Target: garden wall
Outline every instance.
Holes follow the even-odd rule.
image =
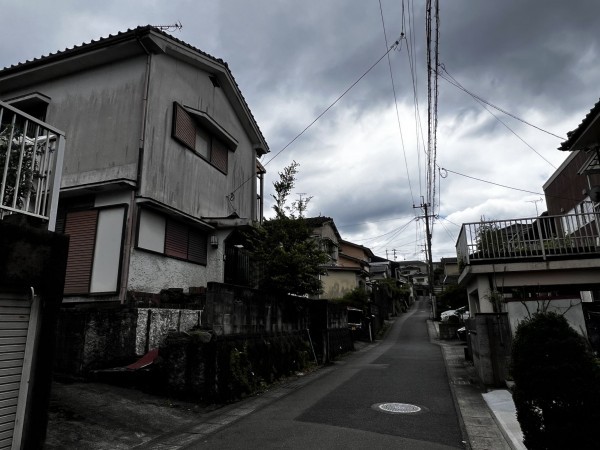
[[[259,391],[280,378],[305,369],[315,361],[306,332],[295,332],[276,334],[218,336],[207,332],[199,331],[187,334],[171,333],[165,340],[159,351],[160,358],[159,363],[160,383],[169,394],[189,398],[221,402],[233,401]]]

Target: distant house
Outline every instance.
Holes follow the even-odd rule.
[[[40,119],[49,121],[68,135],[58,209],[57,230],[71,236],[64,294],[66,302],[99,301],[125,301],[128,291],[158,292],[165,288],[201,287],[212,281],[223,282],[227,268],[236,258],[223,258],[236,243],[228,239],[234,231],[262,217],[262,181],[264,170],[257,159],[269,151],[267,144],[227,64],[216,58],[151,26],[144,26],[0,70],[0,99]]]
[[[324,292],[323,297],[330,299],[342,298],[345,294],[357,288],[364,289],[366,293],[370,291],[369,285],[372,280],[372,276],[370,262],[374,256],[372,252],[369,248],[347,241],[341,240],[338,260],[335,266],[327,266],[327,275],[322,276],[322,280]]]

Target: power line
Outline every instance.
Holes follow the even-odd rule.
[[[385,58],[389,53],[391,51],[398,46],[402,38],[403,37],[399,37],[376,62],[371,65],[358,79],[354,82],[332,103],[323,111],[308,125],[287,144],[272,157],[262,165],[266,166],[290,146],[310,128],[334,106],[353,88],[375,67],[379,64],[379,62]],[[231,192],[230,197],[249,181],[254,178],[254,175],[247,179]]]
[[[398,127],[400,135],[405,165],[408,184],[409,184],[409,188],[413,202],[414,204],[414,198],[406,154],[399,112],[397,97],[394,80],[390,57],[388,52],[387,57],[389,70],[393,94],[397,119]],[[388,44],[387,35],[381,0],[379,0],[379,6],[381,18],[384,37],[386,48],[388,48]],[[401,35],[401,39],[405,38],[404,37],[404,27],[403,25]],[[403,7],[404,10],[404,4]]]
[[[520,140],[534,152],[552,167],[556,170],[556,166],[555,166],[520,136],[506,123],[495,114],[487,108],[483,102],[477,98],[473,97],[475,101],[479,102],[484,109],[505,127]],[[446,79],[442,74],[441,78]]]
[[[567,197],[554,195],[542,193],[514,187],[505,185],[487,180],[464,174],[445,168],[441,168],[439,169],[447,172],[455,174],[460,176],[478,181],[489,184],[505,188],[522,192],[549,197],[563,199],[572,200],[576,200],[578,199]]]
[[[566,140],[566,138],[557,135],[533,124],[493,104],[487,100],[467,89],[458,82],[447,70],[444,64],[440,64],[440,68],[445,72],[450,79],[441,74],[440,75],[443,79],[452,85],[466,93],[475,99],[525,124],[545,133],[562,140]]]

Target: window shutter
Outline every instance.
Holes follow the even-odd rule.
[[[190,230],[189,234],[188,255],[188,259],[193,262],[204,264],[208,263],[207,262],[207,238],[205,234],[194,230]]]
[[[85,294],[89,292],[97,224],[98,210],[96,210],[66,213],[65,234],[70,236],[69,248],[66,272],[64,294]]]
[[[175,138],[190,149],[195,150],[196,134],[196,126],[193,119],[184,109],[181,105],[174,103],[173,130],[172,129],[173,137]]]
[[[187,259],[188,241],[188,229],[186,225],[170,220],[167,221],[165,244],[165,254],[169,256]]]
[[[220,141],[216,138],[213,137],[212,142],[211,163],[220,170],[225,173],[227,173],[228,167],[228,155],[229,151],[227,147]]]

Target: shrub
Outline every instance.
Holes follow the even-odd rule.
[[[571,328],[564,317],[549,311],[535,314],[518,326],[513,343],[511,371],[516,385],[513,394],[517,412],[517,417],[524,435],[524,443],[528,449],[564,449],[569,448],[586,449],[597,448],[596,426],[600,421],[600,380],[599,367],[584,338]]]

